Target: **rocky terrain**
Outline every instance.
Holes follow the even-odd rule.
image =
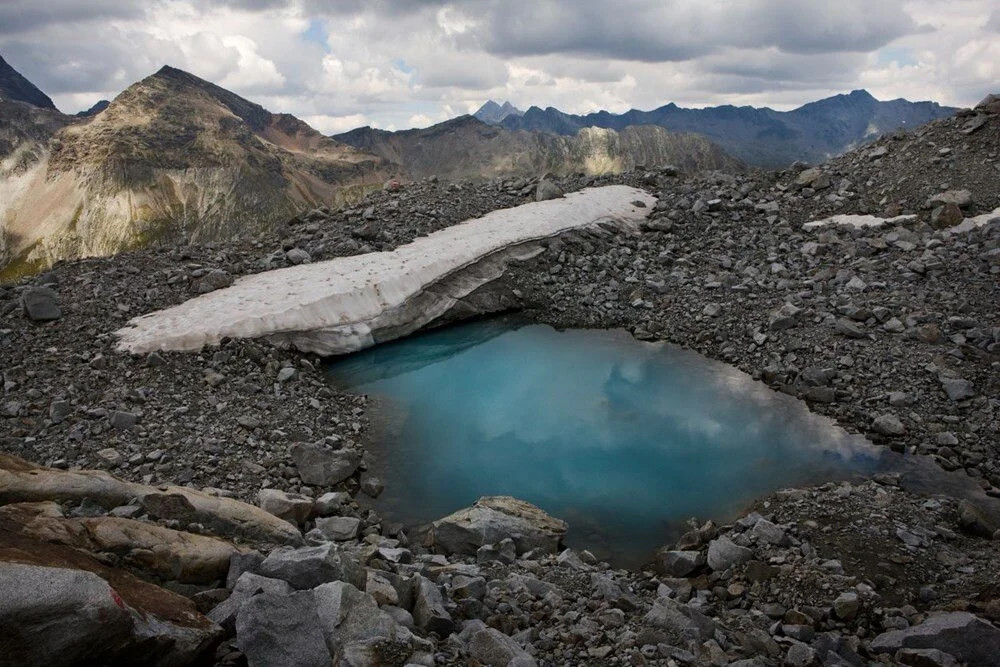
[[[0,101],[0,227],[5,238],[0,266],[7,278],[30,273],[63,258],[108,254],[182,237],[205,240],[257,233],[307,207],[353,201],[398,173],[394,165],[329,139],[291,115],[271,113],[260,106],[180,70],[167,67],[129,87],[102,110],[100,104],[80,116],[67,116],[23,102]]]
[[[422,531],[384,521],[364,505],[384,484],[366,470],[366,397],[339,394],[324,382],[320,360],[253,340],[227,339],[198,353],[119,354],[113,332],[131,318],[227,285],[236,276],[311,261],[388,249],[470,217],[533,200],[554,183],[519,177],[450,185],[433,178],[373,193],[355,207],[311,209],[254,237],[205,243],[176,243],[111,257],[60,263],[42,275],[0,287],[0,373],[0,530],[1,654],[23,663],[127,662],[137,655],[169,665],[207,659],[223,664],[434,664],[993,665],[1000,654],[997,497],[1000,487],[1000,290],[1000,105],[994,97],[974,110],[887,138],[817,167],[736,175],[712,172],[685,177],[660,169],[558,179],[561,190],[619,182],[644,188],[659,198],[650,219],[638,234],[576,231],[545,242],[547,251],[512,267],[501,280],[526,315],[559,326],[625,327],[640,338],[671,341],[733,364],[875,442],[934,462],[943,472],[926,483],[895,474],[774,493],[728,525],[699,518],[675,544],[665,545],[642,571],[618,570],[559,544],[569,526],[514,498],[486,498]],[[879,226],[802,225],[836,215],[892,216]]]
[[[551,107],[544,109],[532,107],[522,114],[507,115],[498,123],[509,129],[520,129],[572,135],[586,126],[620,130],[633,125],[657,125],[674,132],[701,134],[718,144],[723,150],[748,164],[776,168],[786,167],[795,161],[817,162],[842,153],[897,129],[912,127],[952,114],[955,109],[928,102],[911,102],[904,100],[878,101],[864,89],[816,101],[787,112],[781,112],[768,108],[724,106],[691,109],[679,107],[672,103],[649,111],[630,110],[620,115],[602,111],[580,116],[565,113]]]
[[[562,176],[578,173],[593,175],[630,171],[641,165],[673,165],[689,173],[709,168],[733,172],[742,170],[742,165],[704,137],[693,134],[677,134],[653,125],[631,126],[619,131],[594,127],[582,128],[571,137],[544,132],[512,131],[485,123],[472,116],[462,116],[427,128],[392,132],[366,127],[333,136],[335,140],[379,156],[401,168],[409,178],[418,179],[434,175],[451,180],[512,176],[537,177],[547,173]]]

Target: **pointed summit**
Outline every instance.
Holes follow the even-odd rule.
[[[523,115],[523,112],[514,106],[509,101],[505,101],[502,106],[493,100],[487,100],[473,116],[480,121],[490,124],[500,124],[504,118],[512,115],[517,116]]]
[[[0,55],[0,99],[24,102],[44,109],[57,110],[50,98],[11,66]]]

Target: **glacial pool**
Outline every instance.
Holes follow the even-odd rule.
[[[340,389],[370,396],[370,472],[385,480],[385,493],[370,503],[388,519],[416,527],[467,506],[483,495],[505,494],[524,499],[569,522],[568,546],[587,549],[619,566],[637,566],[649,560],[655,549],[678,538],[688,518],[729,520],[759,497],[785,487],[870,474],[891,466],[899,457],[809,411],[804,403],[773,390],[734,368],[673,345],[638,341],[625,331],[565,330],[504,318],[459,325],[389,343],[331,361],[326,368],[331,382]]]

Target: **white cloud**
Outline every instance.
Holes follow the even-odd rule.
[[[688,107],[730,103],[788,108],[817,98],[866,86],[879,98],[908,97],[958,105],[973,105],[1000,81],[1000,13],[995,0],[739,0],[620,0],[614,6],[594,0],[537,0],[529,4],[495,0],[347,0],[330,4],[309,0],[151,0],[143,3],[6,0],[0,3],[0,53],[68,112],[78,111],[168,64],[190,71],[277,111],[294,113],[326,132],[343,131],[348,124],[402,127],[433,122],[476,108],[489,97],[521,106],[555,106],[570,113],[655,107],[671,101]]]

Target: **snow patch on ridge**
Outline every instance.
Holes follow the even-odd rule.
[[[807,230],[830,225],[845,225],[857,228],[881,226],[885,224],[895,224],[917,219],[916,215],[902,215],[890,218],[882,218],[870,215],[841,214],[819,220],[805,223],[802,229]],[[961,223],[953,227],[941,230],[952,233],[963,233],[985,225],[994,220],[1000,218],[1000,207],[990,212],[973,217],[964,219]]]
[[[120,350],[138,354],[159,350],[197,350],[217,343],[224,337],[242,338],[269,337],[277,343],[320,354],[346,353],[409,334],[443,316],[464,297],[500,276],[506,263],[537,251],[520,246],[573,229],[611,223],[630,229],[649,216],[656,198],[641,189],[617,185],[580,190],[558,199],[503,209],[438,231],[389,252],[377,252],[269,271],[240,278],[230,287],[196,297],[173,307],[138,317],[117,332]]]

